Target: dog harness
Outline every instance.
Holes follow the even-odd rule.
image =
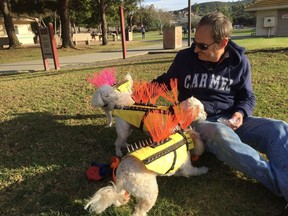
[[[170,106],[156,106],[150,105],[152,106],[147,105],[143,105],[135,104],[136,105],[119,107],[116,106],[113,111],[114,115],[119,117],[137,128],[138,128],[144,131],[148,131],[144,124],[144,120],[145,118],[149,113],[149,112],[157,110],[160,113],[165,116],[171,113],[173,113],[173,108]]]
[[[188,133],[184,132],[178,132],[171,135],[167,139],[160,143],[156,143],[148,144],[146,141],[146,144],[143,142],[139,144],[134,144],[127,146],[129,154],[124,157],[131,156],[135,157],[140,160],[141,160],[148,170],[153,171],[161,175],[167,174],[171,174],[177,171],[185,161],[188,156],[188,151],[194,148],[194,144],[193,140]]]
[[[188,157],[188,151],[194,148],[194,144],[193,140],[188,133],[184,132],[178,132],[171,135],[165,140],[158,143],[151,143],[143,141],[137,145],[138,144],[127,145],[128,154],[125,157],[131,156],[141,160],[148,170],[153,171],[161,175],[175,173],[182,165]],[[114,115],[119,117],[134,126],[144,131],[148,131],[144,124],[144,120],[147,115],[152,111],[156,110],[164,116],[170,114],[174,112],[172,106],[160,106],[135,104],[131,106],[123,106],[119,107],[115,106],[113,112]],[[127,92],[130,87],[131,83],[126,81],[119,84],[114,88],[121,92]]]
[[[141,129],[142,130],[147,131],[147,129],[144,125],[144,118],[148,115],[150,111],[156,110],[160,113],[165,115],[170,113],[174,111],[173,110],[171,106],[159,106],[143,104],[135,104],[131,106],[120,106],[122,107],[115,106],[113,111],[113,115],[119,117],[137,128]],[[125,80],[121,82],[114,85],[113,86],[116,90],[123,93],[124,92],[129,92],[130,89],[132,84],[130,80]]]
[[[127,92],[131,91],[131,86],[132,84],[130,80],[125,80],[123,81],[113,85],[112,87],[113,87],[118,91],[124,93],[122,92]]]

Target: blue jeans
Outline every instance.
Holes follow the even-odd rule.
[[[275,194],[279,196],[283,196],[288,202],[288,123],[281,121],[267,118],[247,117],[244,121],[242,126],[235,131],[223,124],[215,121],[221,116],[215,116],[217,117],[209,118],[203,122],[194,122],[192,125],[199,134],[206,145],[206,150],[216,155],[218,159],[225,162],[234,169],[242,172],[248,176],[256,179]],[[258,152],[266,154],[268,161],[261,156]]]

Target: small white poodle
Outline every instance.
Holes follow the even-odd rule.
[[[92,212],[100,213],[110,206],[120,206],[129,202],[130,195],[134,196],[138,201],[133,214],[135,216],[145,216],[150,209],[154,206],[158,196],[158,186],[156,178],[159,175],[163,175],[163,173],[152,171],[146,167],[164,154],[159,153],[156,157],[149,157],[149,159],[140,159],[135,156],[130,154],[124,157],[120,163],[116,171],[116,184],[112,184],[112,186],[107,186],[98,190],[88,202],[85,208]],[[175,141],[168,149],[172,150],[167,152],[167,147],[164,151],[165,156],[172,154],[175,160],[176,154],[178,159],[182,162],[177,166],[180,167],[177,171],[172,168],[175,162],[173,158],[169,160],[165,159],[166,163],[160,162],[162,167],[162,165],[166,166],[171,162],[164,172],[164,175],[181,175],[186,177],[195,176],[207,173],[208,169],[207,167],[201,167],[197,168],[192,166],[189,151],[187,151],[189,145],[189,140],[194,142],[193,154],[200,155],[204,152],[204,147],[198,133],[196,133],[191,127],[181,134],[182,140]],[[180,158],[176,150],[180,149],[181,147],[184,152]],[[159,163],[154,167],[159,168]],[[157,146],[161,149],[162,144]],[[155,147],[153,146],[153,152]]]
[[[91,104],[95,107],[99,107],[103,109],[107,118],[107,123],[106,127],[111,127],[113,123],[112,112],[113,111],[115,106],[119,106],[120,107],[134,104],[134,101],[131,96],[132,92],[132,88],[133,82],[132,78],[130,74],[125,75],[125,82],[124,86],[122,82],[122,84],[125,88],[125,89],[118,90],[116,86],[112,87],[112,86],[107,84],[103,85],[96,90],[93,95],[92,98]]]
[[[132,83],[133,85],[132,77],[128,74],[125,78],[128,84],[126,87],[125,91],[118,91],[117,88],[113,87],[109,85],[104,85],[98,88],[93,95],[92,100],[92,106],[99,107],[103,109],[107,118],[107,127],[111,127],[113,122],[112,113],[114,110],[116,133],[117,131],[117,138],[115,142],[115,152],[118,157],[122,157],[123,155],[121,148],[126,148],[127,144],[127,138],[131,133],[133,128],[140,128],[147,132],[146,128],[141,128],[141,122],[143,118],[147,112],[145,110],[149,109],[154,110],[158,108],[152,107],[147,106],[144,108],[140,106],[134,105],[134,101],[131,96],[132,94]],[[199,100],[194,97],[191,97],[182,102],[181,101],[181,106],[188,109],[192,107],[199,110],[198,116],[196,120],[206,120],[206,113],[203,105]],[[169,110],[172,106],[162,107],[158,110]]]

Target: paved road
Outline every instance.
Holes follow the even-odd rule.
[[[111,51],[95,53],[85,54],[80,55],[72,56],[59,57],[60,68],[67,66],[83,64],[88,63],[93,63],[101,61],[116,59],[123,59],[123,54],[121,49],[119,50]],[[44,67],[42,58],[37,60],[33,60],[29,61],[12,63],[4,64],[0,64],[0,75],[13,73],[30,72],[40,71],[44,71]],[[146,54],[150,52],[173,51],[171,50],[163,49],[163,43],[159,42],[158,44],[149,45],[131,49],[127,49],[127,53],[126,58],[132,57],[133,56],[142,55]],[[49,59],[49,68],[54,71],[54,64],[52,59]],[[183,41],[183,48],[187,47],[187,42]]]

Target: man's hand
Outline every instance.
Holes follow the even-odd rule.
[[[238,112],[235,112],[229,120],[230,123],[229,126],[230,127],[234,130],[238,129],[243,123],[243,117],[242,113]]]

